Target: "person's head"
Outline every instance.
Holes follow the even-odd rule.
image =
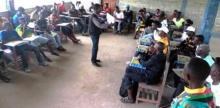
[[[204,43],[204,36],[202,35],[196,35],[194,38],[193,42],[195,45],[199,45],[203,43]]]
[[[160,16],[160,20],[162,20],[166,19],[166,15],[164,11],[161,11],[159,18]]]
[[[120,10],[119,6],[116,6],[116,12],[120,12]]]
[[[144,15],[147,11],[146,8],[143,8]]]
[[[217,57],[215,60],[215,62],[211,68],[211,74],[210,72],[211,77],[215,83],[215,81],[218,81],[219,83],[220,79],[220,57]]]
[[[109,8],[109,3],[105,3],[105,8]]]
[[[181,18],[182,13],[179,11],[177,13],[177,18]]]
[[[192,58],[189,62],[189,63],[185,65],[183,73],[183,77],[186,82],[188,83],[190,88],[202,86],[204,83],[206,79],[210,73],[210,69],[211,71],[209,64],[205,61],[203,59],[197,58]]]
[[[97,15],[98,14],[102,11],[101,6],[100,4],[94,4],[94,11]]]
[[[95,3],[91,2],[91,6],[94,6],[94,4]]]
[[[192,26],[193,25],[193,21],[190,19],[186,19],[185,24],[185,26],[189,27],[187,26]]]
[[[190,31],[187,27],[186,33],[189,38],[189,39],[193,39],[195,35],[195,31],[190,29]]]
[[[19,7],[18,10],[18,12],[22,14],[25,13],[25,9],[23,7]]]
[[[163,52],[163,51],[165,47],[165,45],[161,42],[156,42],[154,45],[154,47],[157,53],[158,52]]]
[[[62,0],[62,4],[65,4],[64,0],[63,2]]]
[[[205,44],[201,44],[201,46],[200,44],[196,50],[196,55],[202,57],[200,58],[205,58],[208,54],[209,56],[210,49],[209,45]]]
[[[151,27],[153,30],[157,30],[156,29],[161,27],[161,23],[158,21],[153,21],[151,25]]]
[[[4,30],[8,31],[12,31],[13,29],[13,28],[12,24],[8,22],[4,22],[3,25]]]
[[[158,28],[159,32],[159,36],[163,38],[168,36],[169,31],[167,27],[160,27],[162,28]]]
[[[128,4],[126,7],[127,12],[128,11],[130,10],[130,6]]]
[[[19,20],[19,24],[22,26],[26,26],[27,22],[26,24],[26,21],[24,17],[20,17]]]
[[[161,10],[160,9],[156,9],[156,14],[160,14]]]

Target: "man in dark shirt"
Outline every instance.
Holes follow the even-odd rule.
[[[130,6],[128,5],[126,8],[125,12],[124,10],[125,21],[127,25],[128,29],[127,27],[127,32],[129,33],[132,25],[133,17],[133,12],[134,11],[130,10]]]
[[[89,20],[89,33],[91,36],[93,46],[92,47],[92,56],[91,60],[92,64],[98,67],[102,66],[96,62],[100,62],[101,61],[97,59],[98,48],[99,40],[100,35],[102,31],[102,29],[107,29],[109,25],[105,23],[106,22],[100,19],[102,18],[99,18],[99,15],[101,11],[101,6],[99,4],[95,4],[94,7],[94,12],[91,16]]]
[[[126,70],[122,83],[123,89],[124,87],[125,92],[127,92],[127,97],[122,98],[121,101],[124,103],[133,103],[134,101],[134,94],[133,89],[134,91],[134,85],[135,85],[139,82],[144,82],[147,84],[155,84],[159,83],[164,71],[166,61],[166,57],[163,53],[164,47],[165,47],[163,43],[159,42],[155,44],[153,48],[150,48],[148,55],[148,60],[144,60],[139,58],[138,59],[140,63],[144,68],[138,68],[130,66],[127,67]]]

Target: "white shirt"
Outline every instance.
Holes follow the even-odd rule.
[[[161,21],[161,26],[164,27],[168,27],[168,24],[167,19],[163,19],[165,20]]]
[[[214,98],[216,106],[220,106],[220,90],[219,92],[220,88],[220,82],[218,85],[214,85],[212,84],[213,80],[212,80],[211,76],[207,76],[209,77],[205,80],[211,84],[211,89],[214,95]]]
[[[114,14],[115,17],[119,19],[124,19],[124,13],[123,12],[119,12],[119,13],[115,11]],[[116,20],[118,19],[114,20],[117,22],[121,22],[121,20]]]

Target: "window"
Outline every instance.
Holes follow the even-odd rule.
[[[8,11],[7,10],[7,6],[6,1],[8,0],[0,0],[0,12]]]

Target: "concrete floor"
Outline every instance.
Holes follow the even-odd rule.
[[[48,66],[50,67],[44,68],[37,66],[35,62],[31,68],[32,72],[30,73],[14,72],[10,72],[9,75],[11,76],[12,82],[10,83],[6,83],[0,82],[0,108],[154,108],[154,106],[149,104],[123,104],[120,102],[120,98],[118,94],[118,90],[120,85],[122,76],[123,76],[126,65],[126,61],[130,60],[135,51],[136,43],[131,36],[121,36],[109,34],[108,33],[102,35],[100,42],[100,47],[99,56],[102,61],[103,67],[99,68],[92,66],[90,62],[90,57],[91,43],[89,37],[85,37],[79,36],[82,41],[83,45],[74,45],[70,42],[64,45],[68,51],[61,54],[61,57],[50,56],[55,61]],[[219,54],[220,49],[217,46],[214,51],[215,51],[215,55]],[[220,44],[220,41],[214,40],[215,43]]]

